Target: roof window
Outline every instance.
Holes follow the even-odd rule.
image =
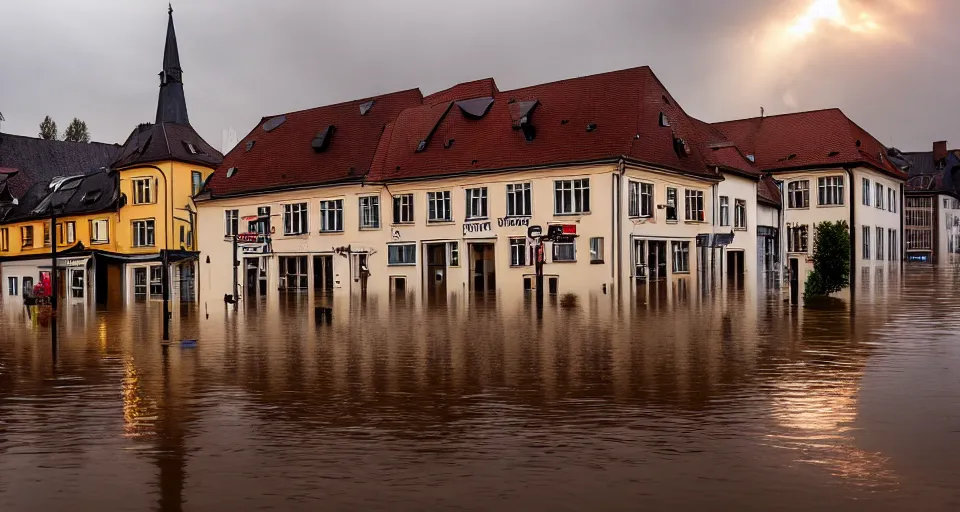
[[[335,125],[330,125],[316,134],[311,144],[312,147],[315,153],[320,153],[325,151],[329,146],[330,141],[335,131]]]
[[[283,115],[272,118],[264,123],[263,123],[262,127],[265,132],[270,132],[274,130],[280,126],[286,121],[286,117]]]
[[[235,176],[239,168],[235,167],[231,167],[227,169],[226,176],[228,178]]]
[[[490,97],[483,97],[466,100],[457,101],[456,104],[466,118],[473,119],[482,119],[488,112],[494,102],[494,98]]]
[[[255,140],[251,140],[247,142],[245,147],[247,152],[249,152],[254,146],[256,141]]]
[[[665,113],[661,112],[659,115],[659,126],[664,127],[669,127],[670,125],[667,115]]]
[[[360,113],[361,116],[365,116],[375,104],[375,100],[373,100],[362,103],[359,107]]]

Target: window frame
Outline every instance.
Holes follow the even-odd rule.
[[[876,226],[876,243],[875,241],[876,248],[876,261],[885,261],[884,236],[884,228],[881,226]]]
[[[144,219],[136,219],[131,221],[131,226],[133,235],[131,240],[133,248],[145,248],[156,247],[156,225],[155,218],[146,218]],[[152,238],[151,243],[141,243],[143,240],[138,240],[139,236],[138,224],[142,224],[144,237]]]
[[[21,226],[21,249],[33,248],[34,244],[34,226],[30,225],[26,226]]]
[[[447,252],[448,250],[448,267],[460,267],[460,260],[459,241],[452,241],[448,243]]]
[[[719,217],[720,226],[723,227],[730,226],[729,205],[729,196],[719,196]]]
[[[239,209],[224,209],[224,238],[231,238],[239,234]]]
[[[132,195],[132,205],[143,205],[156,204],[157,200],[155,189],[156,177],[137,177],[131,179]],[[140,195],[146,193],[146,200]],[[137,187],[142,184],[144,186],[140,188]]]
[[[192,197],[196,196],[201,190],[203,186],[203,176],[201,172],[196,170],[192,170],[191,175]]]
[[[879,182],[875,182],[875,198],[876,196],[875,206],[877,209],[884,210],[884,186]]]
[[[0,228],[0,252],[10,252],[9,237],[9,228],[3,227],[5,228]]]
[[[283,214],[283,224],[284,236],[301,236],[309,233],[309,202],[296,202],[294,203],[286,203],[282,204]],[[296,220],[297,230],[294,229],[294,220]]]
[[[509,183],[505,185],[506,197],[506,217],[528,217],[532,216],[532,185],[530,181],[524,182]],[[523,207],[521,211],[517,211],[517,205]]]
[[[90,239],[91,245],[98,245],[109,244],[109,219],[90,219]],[[102,239],[96,238],[100,231],[95,228],[101,222],[106,232],[106,238]]]
[[[802,179],[800,180],[794,180],[787,183],[788,209],[809,209],[810,205],[810,179]],[[799,197],[801,204],[797,206],[796,201]]]
[[[747,208],[747,204],[746,200],[740,199],[734,199],[734,229],[739,230],[748,230],[747,214],[748,216]]]
[[[427,222],[431,224],[446,223],[454,222],[452,207],[452,195],[450,190],[442,190],[438,191],[427,191]],[[444,216],[440,217],[441,209]]]
[[[8,291],[7,296],[19,296],[19,280],[18,276],[8,276]]]
[[[892,213],[897,213],[897,192],[893,187],[888,187],[888,210]]]
[[[666,190],[666,215],[665,213],[666,222],[671,223],[675,223],[679,222],[678,207],[678,188],[674,187],[667,187]],[[671,198],[673,203],[671,206]]]
[[[488,219],[488,188],[484,186],[482,187],[473,187],[465,189],[465,220],[468,221]]]
[[[696,222],[701,223],[705,222],[704,198],[704,194],[703,190],[695,189],[684,189],[685,195],[685,222]],[[691,204],[691,199],[694,202]]]
[[[510,259],[510,267],[517,268],[529,266],[531,264],[527,261],[526,246],[526,238],[512,237],[509,239]]]
[[[632,218],[653,218],[655,195],[655,188],[652,183],[630,179],[628,182],[628,216]]]
[[[570,178],[568,179],[560,179],[554,180],[554,216],[568,216],[589,214],[591,209],[590,198],[590,178]]]
[[[690,274],[690,254],[689,241],[671,241],[671,268],[673,274]],[[678,254],[682,257],[677,258]]]
[[[393,202],[393,225],[406,225],[415,223],[415,202],[413,193],[409,193],[407,194],[400,194],[392,196]],[[409,219],[405,221],[402,217],[406,217],[408,213]],[[398,213],[401,218],[398,218]]]
[[[872,206],[871,196],[873,189],[871,182],[868,177],[862,177],[862,204],[865,206]]]
[[[387,252],[388,266],[416,266],[417,262],[417,242],[407,242],[405,243],[395,243],[387,244]],[[411,252],[413,256],[412,261],[395,261],[391,250],[397,248],[408,248],[406,247],[412,248]],[[403,249],[400,250],[402,251],[396,254],[400,256],[405,256],[406,254]]]
[[[843,176],[837,175],[819,177],[817,182],[818,188],[818,207],[837,207],[845,205],[844,193],[845,181]],[[834,200],[837,202],[830,202]]]
[[[862,234],[862,252],[861,256],[863,261],[871,260],[872,255],[871,246],[871,237],[872,227],[864,225],[861,230]]]
[[[359,228],[362,230],[369,230],[380,229],[380,195],[366,195],[358,197],[359,217]]]
[[[319,207],[320,233],[341,233],[344,231],[343,220],[343,198],[338,199],[332,199],[320,200]]]
[[[552,242],[551,253],[551,262],[558,263],[575,263],[577,260],[577,253],[576,240],[569,242]],[[572,250],[572,255],[571,259],[558,258],[558,250],[562,247],[566,247],[570,246]]]
[[[809,254],[809,225],[805,224],[799,224],[787,228],[787,254]],[[798,243],[796,242],[801,242],[801,247],[797,247]]]
[[[76,221],[68,221],[63,223],[64,235],[64,244],[72,244],[76,242]]]
[[[604,237],[591,237],[589,240],[590,262],[592,264],[604,264]],[[594,246],[596,241],[596,247]]]

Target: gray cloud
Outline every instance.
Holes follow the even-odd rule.
[[[412,87],[429,93],[461,81],[493,76],[503,89],[639,65],[650,65],[690,114],[709,121],[755,116],[763,105],[769,113],[837,106],[887,144],[907,149],[926,149],[935,138],[960,142],[953,59],[960,48],[948,22],[960,15],[960,3],[949,0],[840,0],[853,20],[864,9],[881,27],[877,34],[857,34],[825,22],[806,40],[774,52],[781,30],[813,0],[631,0],[553,1],[352,0],[348,2],[301,0],[181,0],[173,6],[192,124],[215,146],[220,146],[222,129],[233,127],[241,137],[263,116]],[[121,142],[137,123],[153,120],[166,19],[165,1],[100,0],[96,2],[36,0],[4,3],[0,45],[0,111],[5,115],[4,132],[35,135],[41,118],[49,113],[64,127],[74,115],[86,120],[96,140]]]

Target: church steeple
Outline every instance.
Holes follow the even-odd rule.
[[[168,10],[168,22],[163,60],[163,69],[160,73],[160,88],[156,119],[156,123],[171,123],[189,125],[188,117],[182,81],[182,71],[179,58],[178,48],[172,15],[173,10],[171,5]]]

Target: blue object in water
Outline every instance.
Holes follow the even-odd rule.
[[[193,348],[197,346],[197,340],[182,340],[181,343],[181,347],[184,348]]]

